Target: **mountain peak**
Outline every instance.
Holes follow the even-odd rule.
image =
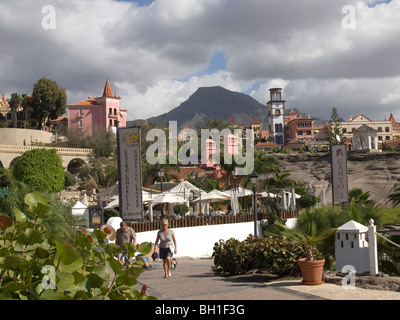
[[[262,124],[267,125],[267,107],[246,94],[229,90],[220,86],[213,86],[211,87],[199,87],[189,98],[174,109],[164,115],[167,121],[177,121],[179,127],[183,127],[185,124],[194,129],[199,122],[214,118],[217,119],[229,121],[233,115],[237,123],[243,125],[248,125],[252,123],[255,114]],[[163,114],[150,119],[161,122],[164,116]]]

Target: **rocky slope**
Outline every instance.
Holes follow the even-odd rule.
[[[393,192],[393,187],[400,177],[400,154],[396,153],[379,153],[363,155],[350,153],[348,156],[347,166],[348,172],[348,189],[360,188],[365,192],[370,191],[370,197],[376,201],[376,204],[385,204],[387,196]],[[332,192],[330,179],[331,173],[330,154],[301,154],[299,155],[277,155],[279,165],[284,172],[289,172],[293,180],[297,181],[310,182],[313,187],[317,189],[317,196],[321,196],[322,188],[326,188],[326,197],[329,204],[332,200]]]

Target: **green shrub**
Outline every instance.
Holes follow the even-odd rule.
[[[183,216],[189,211],[189,207],[185,204],[181,203],[183,204],[179,204],[175,205],[173,209],[175,214],[179,214],[179,215]]]
[[[122,252],[120,247],[114,243],[105,244],[106,234],[95,228],[92,234],[84,230],[74,238],[73,242],[69,243],[58,241],[51,237],[42,222],[51,217],[52,212],[45,197],[39,193],[35,192],[26,195],[24,200],[28,208],[23,213],[20,209],[15,209],[15,222],[9,216],[0,216],[0,300],[113,300],[156,299],[145,295],[145,285],[140,292],[133,287],[137,284],[137,277],[144,271],[143,262],[135,262],[125,269],[126,262],[122,265],[114,256]],[[144,242],[138,246],[131,243],[126,243],[128,255],[134,257],[138,251],[142,254],[148,254],[151,250],[152,244]]]
[[[261,269],[267,272],[280,276],[291,275],[295,275],[299,272],[296,262],[299,258],[305,257],[306,253],[304,248],[285,238],[272,237],[262,238],[257,238],[250,236],[241,242],[233,238],[226,241],[222,240],[215,244],[213,253],[214,263],[213,270],[218,274],[236,275],[245,273],[255,269]]]
[[[20,157],[19,157],[13,170],[13,174],[16,179],[27,184],[37,191],[48,191],[54,193],[63,190],[65,181],[64,171],[60,157],[56,153],[56,149],[35,149],[33,150],[27,151]]]
[[[109,219],[109,218],[114,217],[118,217],[120,216],[118,211],[113,209],[105,209],[103,213],[103,219],[105,224]]]

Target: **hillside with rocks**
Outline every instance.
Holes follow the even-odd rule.
[[[348,189],[360,188],[365,192],[369,191],[371,199],[375,200],[377,204],[385,205],[386,201],[386,197],[393,192],[394,185],[400,178],[400,153],[377,153],[364,155],[358,154],[349,154],[347,163],[348,177]],[[313,188],[316,188],[318,198],[325,187],[328,204],[332,202],[332,192],[330,179],[331,173],[330,154],[326,154],[310,154],[288,155],[277,155],[278,163],[283,172],[289,172],[292,180],[306,182],[310,182]]]

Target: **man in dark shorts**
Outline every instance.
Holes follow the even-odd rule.
[[[136,245],[136,234],[134,230],[130,227],[128,225],[126,222],[122,221],[120,224],[120,228],[116,231],[116,244],[117,244],[121,247],[122,251],[122,253],[118,255],[118,260],[121,262],[126,260],[130,258],[128,256],[126,247],[125,242],[132,243]]]

